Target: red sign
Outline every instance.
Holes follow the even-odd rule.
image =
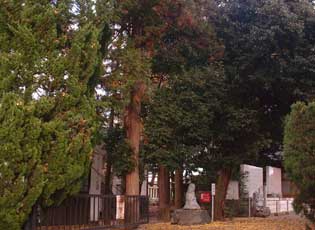
[[[200,195],[200,201],[203,203],[210,203],[211,199],[211,195],[210,192],[202,192]]]

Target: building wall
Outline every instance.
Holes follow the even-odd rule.
[[[104,155],[101,146],[97,146],[95,149],[93,156],[93,160],[91,170],[90,177],[90,181],[89,194],[92,195],[100,195],[101,193],[101,189],[102,181],[104,177],[103,169],[104,163]],[[98,201],[99,197],[91,197],[90,202],[90,221],[94,221],[98,220],[100,211],[102,208],[102,204]]]

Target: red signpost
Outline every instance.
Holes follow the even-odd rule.
[[[210,203],[211,201],[211,193],[209,192],[201,192],[200,197],[200,201],[203,203]]]

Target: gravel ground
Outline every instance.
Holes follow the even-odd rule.
[[[281,216],[274,216],[267,218],[236,218],[231,221],[217,222],[205,225],[185,226],[172,225],[169,223],[154,223],[140,226],[137,230],[305,230],[305,220],[295,215],[285,215]]]

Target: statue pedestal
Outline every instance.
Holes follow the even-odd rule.
[[[195,191],[195,186],[193,183],[189,184],[188,189],[186,195],[186,200],[184,208],[180,209],[176,209],[172,215],[171,222],[172,224],[187,225],[197,225],[206,224],[210,222],[210,218],[209,214],[207,210],[201,210],[196,198]]]
[[[256,207],[254,211],[254,216],[257,217],[267,217],[271,215],[271,212],[269,207]]]
[[[210,217],[207,210],[195,209],[176,209],[172,215],[171,222],[172,224],[187,225],[196,225],[207,224],[211,222]]]

